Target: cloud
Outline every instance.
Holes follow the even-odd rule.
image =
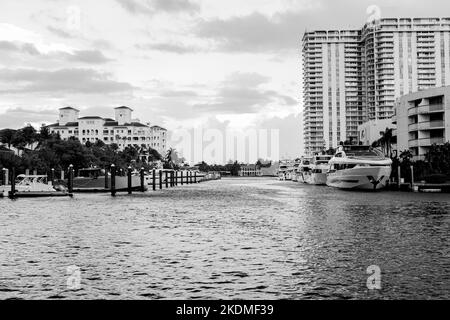
[[[33,69],[0,69],[0,82],[5,89],[0,90],[3,93],[36,93],[40,92],[61,93],[80,93],[87,94],[132,92],[133,88],[129,83],[112,80],[110,73],[103,73],[92,69],[75,68],[71,69],[61,69],[53,71]]]
[[[291,0],[288,10],[275,12],[270,15],[255,11],[250,14],[229,17],[225,19],[219,18],[201,19],[194,28],[193,32],[196,36],[204,39],[211,40],[215,43],[215,50],[230,53],[274,53],[299,51],[301,47],[301,37],[306,30],[347,29],[355,29],[362,28],[369,16],[366,11],[369,6],[375,3],[380,7],[381,17],[412,16],[440,16],[436,8],[448,6],[444,0],[434,0],[432,7],[424,1],[399,0],[394,2],[387,0],[374,1],[370,0],[319,0],[315,1],[297,0]]]
[[[7,109],[5,113],[14,114],[19,114],[26,115],[30,114],[45,115],[50,115],[55,116],[57,113],[55,109],[34,109],[19,107],[14,107],[16,108],[11,108]]]
[[[33,55],[39,55],[40,53],[36,47],[32,44],[28,43],[21,43],[9,41],[0,41],[0,51],[11,52],[16,52],[28,54]]]
[[[160,12],[171,13],[194,13],[199,12],[200,6],[197,4],[188,0],[116,0],[121,6],[129,12],[133,14],[150,14],[152,15]]]
[[[0,41],[0,53],[5,52],[10,55],[19,54],[31,55],[37,57],[45,59],[65,60],[71,62],[79,62],[89,64],[102,64],[111,61],[111,59],[107,58],[101,51],[97,50],[74,50],[70,52],[60,51],[51,51],[47,53],[44,53],[38,50],[34,44],[8,41]]]
[[[279,106],[286,105],[294,105],[298,102],[291,97],[279,93],[273,90],[264,89],[261,85],[269,83],[270,78],[256,73],[241,73],[237,72],[232,74],[224,80],[219,89],[211,100],[207,102],[200,103],[193,105],[194,110],[204,113],[233,114],[260,113],[265,108],[275,103]]]
[[[74,36],[74,35],[68,32],[61,29],[62,28],[51,27],[53,26],[48,26],[47,29],[48,30],[52,33],[62,38],[73,38]]]
[[[73,52],[73,53],[68,55],[68,60],[77,62],[81,62],[91,64],[100,64],[105,63],[110,61],[112,60],[104,56],[102,52],[98,50],[78,50]]]
[[[304,28],[302,29],[306,16],[303,12],[295,13],[289,12],[283,13],[279,13],[271,17],[256,12],[249,15],[232,17],[228,19],[218,19],[204,20],[197,25],[194,32],[198,37],[216,41],[216,50],[228,52],[252,52],[256,53],[275,52],[282,50],[298,50],[299,46],[300,35]]]
[[[152,50],[179,54],[194,53],[199,51],[202,49],[191,46],[185,45],[181,43],[167,43],[161,42],[159,43],[137,44],[135,47],[142,50]]]
[[[169,97],[167,98],[176,97],[189,97],[193,98],[194,97],[198,97],[198,93],[194,91],[190,90],[165,90],[158,94],[162,97]]]
[[[45,112],[42,113],[37,110],[33,112],[33,110],[29,109],[12,109],[0,114],[0,128],[7,128],[16,129],[21,128],[25,126],[30,123],[35,124],[49,123],[53,121],[57,118],[57,113],[54,109],[52,114]]]

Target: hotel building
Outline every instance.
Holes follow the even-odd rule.
[[[79,110],[71,107],[61,108],[59,111],[59,119],[57,123],[48,126],[51,133],[57,133],[65,140],[74,137],[84,144],[88,142],[94,143],[99,140],[107,144],[117,144],[121,150],[130,145],[140,147],[144,144],[146,148],[151,148],[156,150],[164,157],[167,147],[167,130],[158,126],[152,126],[140,123],[139,120],[132,119],[132,109],[124,106],[115,108],[115,119],[105,118],[97,116],[91,116],[79,117]]]
[[[304,93],[304,129],[305,153],[309,154],[337,146],[340,141],[358,139],[358,126],[367,121],[377,121],[391,118],[394,113],[394,105],[397,98],[408,93],[446,85],[450,85],[450,18],[389,18],[366,24],[361,30],[314,31],[305,33],[303,39]]]
[[[416,160],[423,160],[431,145],[436,144],[442,144],[450,141],[450,86],[434,88],[405,95],[397,100],[393,120],[397,125],[397,148],[400,153],[406,150],[410,150]]]

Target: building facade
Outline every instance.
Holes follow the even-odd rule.
[[[397,127],[395,133],[397,137],[397,146],[398,152],[402,152],[406,150],[410,150],[416,160],[423,160],[431,145],[436,144],[442,144],[450,141],[450,86],[434,88],[405,95],[398,99],[395,106],[395,113],[393,120]]]
[[[363,145],[371,145],[377,141],[381,138],[381,132],[385,132],[387,128],[395,130],[396,126],[393,122],[392,118],[388,119],[378,120],[371,120],[364,123],[358,127],[359,136],[358,138],[358,142]]]
[[[367,121],[375,121],[392,118],[396,99],[403,95],[433,87],[450,85],[450,18],[386,18],[366,25],[360,30],[341,30],[305,32],[303,39],[304,90],[304,129],[305,151],[308,154],[332,147],[336,147],[339,141],[356,140],[358,136],[358,126]]]
[[[261,168],[259,166],[250,164],[246,164],[248,165],[241,165],[240,169],[238,173],[238,176],[243,177],[258,177],[262,176]]]
[[[61,108],[59,111],[59,119],[57,123],[48,126],[51,133],[57,133],[65,140],[74,137],[84,144],[88,142],[94,143],[100,140],[107,144],[116,144],[122,150],[128,146],[134,146],[150,148],[157,150],[160,154],[164,156],[167,148],[167,130],[158,126],[152,126],[140,123],[138,119],[132,119],[132,109],[124,106],[113,109],[115,112],[115,119],[93,116],[79,117],[79,110],[71,107]]]

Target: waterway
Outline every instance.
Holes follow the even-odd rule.
[[[348,192],[325,187],[316,187],[268,178],[222,179],[220,180],[131,196],[120,193],[115,199],[106,194],[80,194],[71,199],[0,199],[0,299],[385,299],[450,299],[450,196],[443,194],[424,194],[393,192]],[[380,290],[369,290],[367,284],[369,265],[380,268]]]

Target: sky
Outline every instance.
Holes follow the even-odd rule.
[[[379,1],[353,0],[88,0],[1,0],[0,5],[0,128],[19,128],[28,123],[37,125],[56,122],[58,107],[73,106],[81,110],[81,114],[113,117],[113,107],[125,105],[134,109],[134,117],[144,122],[162,126],[173,132],[195,128],[228,130],[277,130],[279,134],[279,152],[281,158],[296,158],[302,153],[302,80],[301,39],[305,30],[326,29],[361,28],[372,13],[366,10],[372,5],[379,6],[381,17],[407,17],[450,16],[450,3],[446,0],[411,0]]]

